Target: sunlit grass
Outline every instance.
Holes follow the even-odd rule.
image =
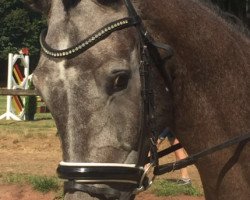
[[[179,185],[175,182],[164,179],[159,179],[161,180],[156,180],[152,186],[152,188],[151,190],[158,196],[175,196],[180,195],[197,196],[202,196],[203,194],[196,186],[192,185]]]
[[[41,176],[35,175],[24,174],[14,173],[9,173],[5,174],[0,174],[0,183],[5,184],[24,185],[31,185],[34,190],[45,193],[52,191],[59,191],[59,190],[62,186],[62,182],[56,177]]]
[[[53,177],[49,177],[33,176],[29,176],[28,180],[29,184],[31,184],[33,189],[34,189],[41,192],[46,193],[50,191],[57,191],[59,188],[59,180],[57,178]]]
[[[6,103],[7,97],[5,96],[0,96],[0,115],[4,114],[6,111]]]
[[[35,137],[44,138],[48,137],[46,136],[51,133],[56,134],[56,127],[53,119],[49,119],[51,120],[30,121],[19,121],[1,120],[0,123],[0,137],[6,135],[14,134],[26,138],[30,138]]]
[[[37,142],[37,137],[42,143],[43,139],[48,138],[56,134],[57,130],[53,119],[50,113],[36,113],[34,121],[23,121],[5,120],[7,119],[0,120],[0,140],[7,141],[11,141],[11,144],[17,144],[21,141],[28,140],[32,141],[33,137]],[[57,177],[51,176],[47,176],[35,175],[18,173],[12,172],[14,173],[4,173],[3,170],[0,174],[0,184],[21,185],[30,185],[33,189],[44,193],[52,191],[56,192],[56,199],[62,199],[63,194],[62,189],[63,188],[62,183]],[[6,96],[0,96],[0,116],[6,112]],[[8,150],[10,144],[6,143],[0,145],[0,149]]]
[[[17,142],[18,143],[20,139],[45,138],[47,138],[49,134],[56,134],[56,127],[50,113],[46,113],[44,114],[36,114],[35,121],[22,121],[4,120],[0,120],[0,139],[9,137],[13,138],[13,143]],[[59,191],[58,199],[62,198],[62,191],[57,188],[63,188],[62,183],[55,177],[48,177],[40,176],[25,174],[12,173],[2,174],[0,172],[0,183],[7,184],[13,184],[24,185],[28,184],[32,186],[36,190],[42,192],[55,191]],[[155,181],[151,189],[152,192],[159,196],[170,196],[183,195],[198,196],[203,195],[201,191],[194,186],[180,186],[170,181],[161,179]],[[0,95],[0,115],[5,112],[6,101],[6,97]],[[5,149],[4,145],[0,148]]]
[[[6,135],[14,134],[17,135],[22,136],[25,138],[30,138],[35,137],[46,138],[48,133],[56,133],[56,127],[53,119],[50,113],[36,113],[34,121],[22,121],[4,120],[6,119],[0,120],[0,137]],[[6,96],[0,96],[0,115],[4,114],[6,111]]]
[[[6,108],[7,96],[0,96],[0,115],[4,114],[6,112]],[[35,120],[47,120],[52,119],[52,117],[50,113],[36,113],[35,116]],[[42,102],[38,102],[38,106],[37,104],[38,107],[44,105],[46,105]]]

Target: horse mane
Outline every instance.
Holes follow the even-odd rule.
[[[224,11],[217,5],[212,3],[211,0],[194,0],[200,2],[209,9],[215,13],[221,18],[230,26],[237,31],[241,33],[250,38],[250,31],[246,24],[244,24],[242,20],[236,16],[228,12]]]
[[[250,38],[250,31],[246,24],[242,23],[244,22],[236,16],[228,12],[226,12],[221,9],[220,9],[218,5],[212,3],[211,0],[191,0],[194,2],[205,7],[204,8],[208,9],[206,10],[213,13],[223,22],[228,25],[229,28],[236,31],[236,32],[240,33],[244,36],[248,38]],[[134,0],[133,2],[135,6],[139,8],[138,13],[139,11],[139,16],[141,13],[140,4],[142,0]],[[163,1],[164,3],[164,0],[158,0],[156,1],[160,3],[159,4]]]
[[[163,0],[144,0],[140,3],[136,0],[136,4],[141,11],[142,16],[147,28],[156,40],[165,42],[174,48],[175,54],[169,67],[174,81],[175,97],[179,113],[186,113],[185,107],[190,104],[189,109],[193,108],[193,112],[204,117],[203,109],[206,109],[208,118],[206,124],[213,124],[216,117],[212,117],[210,106],[214,104],[220,108],[221,113],[218,114],[217,121],[222,121],[222,117],[229,116],[233,109],[237,114],[240,109],[239,105],[243,102],[235,102],[233,93],[241,95],[244,100],[249,99],[246,87],[248,78],[250,74],[249,69],[249,53],[250,43],[249,36],[244,27],[241,23],[232,23],[220,9],[216,6],[212,5],[211,1],[205,0],[171,0],[167,1]],[[196,124],[202,120],[198,118],[192,117],[181,118],[181,122],[176,116],[176,124],[180,124],[184,127],[191,127],[191,124]],[[228,117],[227,120],[231,122],[240,120]],[[197,95],[201,98],[195,98],[191,100],[191,95]],[[204,106],[199,111],[198,105]],[[185,104],[181,104],[186,96]],[[232,103],[227,107],[229,99]],[[216,132],[214,126],[209,129],[214,129],[214,133]],[[245,123],[243,114],[241,119]],[[179,128],[179,133],[184,131]],[[206,128],[204,123],[202,129]],[[189,86],[184,86],[183,82]],[[218,112],[215,108],[214,113]],[[197,101],[196,105],[193,101]],[[213,85],[214,89],[210,86]],[[219,97],[219,100],[215,100]]]

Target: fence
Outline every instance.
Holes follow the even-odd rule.
[[[0,95],[7,95],[5,96],[9,95],[14,96],[12,95],[23,96],[39,96],[39,92],[38,94],[37,90],[30,90],[26,89],[28,90],[20,89],[0,89]]]
[[[38,92],[35,90],[28,90],[29,86],[28,81],[31,81],[32,75],[29,74],[29,51],[27,48],[23,48],[19,53],[20,54],[15,54],[9,53],[8,58],[8,72],[7,89],[0,89],[0,95],[6,95],[7,97],[6,112],[0,116],[0,120],[5,118],[8,120],[12,119],[15,120],[20,120],[25,119],[25,101],[26,99],[22,96],[39,96]],[[44,102],[40,100],[41,104],[38,108],[37,106],[37,111],[41,113],[47,113],[49,112]],[[40,97],[38,98],[39,102]]]

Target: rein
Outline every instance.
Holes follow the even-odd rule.
[[[199,159],[211,154],[215,152],[229,147],[236,144],[241,144],[243,141],[248,142],[250,141],[250,133],[246,133],[242,135],[231,139],[225,142],[212,147],[206,149],[198,153],[191,155],[186,158],[175,162],[162,165],[155,167],[154,171],[154,175],[160,175],[183,168],[196,163]],[[160,158],[161,157],[166,155],[166,150],[164,150],[161,152],[158,153],[161,154]],[[178,147],[174,146],[172,147],[178,149]]]

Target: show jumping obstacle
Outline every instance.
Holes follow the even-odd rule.
[[[27,48],[23,48],[19,53],[20,54],[15,54],[9,53],[8,58],[8,70],[7,89],[9,90],[13,90],[18,89],[27,90],[28,88],[28,80],[32,77],[30,76],[29,75],[29,52]],[[7,100],[6,113],[0,116],[0,120],[6,118],[6,120],[15,120],[19,121],[23,119],[24,117],[24,99],[17,95],[7,95]],[[23,66],[23,70],[22,71],[17,62],[19,59]]]

